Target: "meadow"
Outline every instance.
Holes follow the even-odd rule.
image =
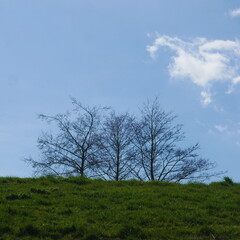
[[[214,239],[221,240],[240,240],[240,184],[234,183],[227,178],[223,181],[208,184],[198,183],[181,184],[155,181],[149,182],[144,182],[133,180],[117,182],[115,181],[93,180],[78,177],[58,178],[48,176],[37,178],[24,178],[4,177],[0,178],[0,240],[10,240],[23,239],[28,240],[40,239],[44,240],[57,239],[67,240],[76,239],[90,240],[105,239],[131,239],[202,240]]]

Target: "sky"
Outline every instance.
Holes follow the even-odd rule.
[[[158,96],[163,110],[172,111],[178,116],[177,123],[183,123],[186,136],[186,144],[201,143],[200,155],[217,163],[216,171],[227,171],[226,175],[239,182],[240,151],[240,0],[114,0],[0,0],[0,154],[0,176],[32,177],[33,170],[23,162],[23,158],[31,156],[38,159],[37,139],[43,129],[47,129],[46,124],[40,121],[37,116],[41,113],[51,115],[63,113],[72,108],[70,95],[86,105],[94,105],[111,106],[119,112],[129,111],[135,114],[146,99],[153,99]]]

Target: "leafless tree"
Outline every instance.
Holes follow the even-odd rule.
[[[198,144],[182,149],[179,145],[185,138],[184,132],[182,130],[182,125],[178,124],[174,124],[176,117],[172,112],[166,112],[161,109],[158,99],[156,99],[152,102],[147,102],[141,110],[141,118],[135,128],[135,138],[134,142],[138,152],[139,168],[134,168],[134,174],[140,179],[145,180],[173,181],[178,182],[184,180],[192,180],[196,179],[199,181],[207,178],[213,175],[217,174],[208,172],[215,167],[215,164],[206,159],[200,157],[197,151],[200,149]]]
[[[96,170],[100,176],[106,179],[116,180],[117,181],[121,180],[126,179],[130,176],[135,163],[135,149],[133,143],[134,131],[134,118],[127,113],[118,115],[113,111],[106,117],[102,127],[100,154],[99,159],[101,159],[100,163]]]
[[[211,162],[207,159],[201,158],[198,152],[199,148],[198,144],[183,148],[183,142],[185,135],[180,124],[175,124],[176,115],[171,112],[165,112],[161,108],[157,98],[152,102],[148,102],[142,106],[139,121],[128,113],[122,114],[117,114],[113,111],[106,115],[102,113],[106,108],[84,106],[76,100],[72,99],[74,110],[65,114],[59,114],[54,116],[40,115],[41,119],[57,127],[51,132],[43,132],[38,139],[38,147],[41,153],[40,159],[27,158],[25,161],[32,165],[36,173],[41,174],[50,174],[63,176],[74,175],[84,176],[96,178],[97,177],[119,181],[120,180],[136,177],[141,180],[148,180],[171,181],[179,182],[188,180],[193,181],[195,180],[200,181],[221,173],[212,173],[209,171],[215,167],[215,163]]]
[[[58,175],[65,176],[70,175],[91,176],[93,175],[92,168],[96,165],[98,160],[96,159],[98,149],[97,144],[99,137],[100,114],[101,108],[97,107],[88,107],[84,106],[72,97],[72,102],[74,106],[74,110],[70,113],[60,114],[53,116],[40,115],[39,117],[43,120],[49,123],[54,123],[57,128],[55,134],[47,132],[42,133],[38,140],[38,147],[41,152],[41,156],[40,160],[34,160],[32,157],[25,160],[31,164],[37,173]]]

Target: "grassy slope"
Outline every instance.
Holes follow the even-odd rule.
[[[199,184],[188,184],[184,185],[170,183],[129,181],[119,182],[110,182],[99,180],[91,180],[71,177],[66,179],[49,177],[33,179],[7,178],[0,178],[0,240],[13,239],[86,239],[90,240],[97,239],[187,239],[208,239],[229,240],[240,239],[240,184],[214,183],[209,185]]]

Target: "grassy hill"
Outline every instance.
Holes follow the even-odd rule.
[[[74,177],[64,178],[55,178],[50,176],[46,177],[28,179],[16,178],[0,178],[0,240],[19,239],[82,239],[88,240],[101,239],[161,239],[192,240],[197,239],[240,240],[240,184],[233,184],[227,181],[220,182],[207,185],[199,183],[184,184],[130,181],[117,182],[98,180],[92,180]]]

